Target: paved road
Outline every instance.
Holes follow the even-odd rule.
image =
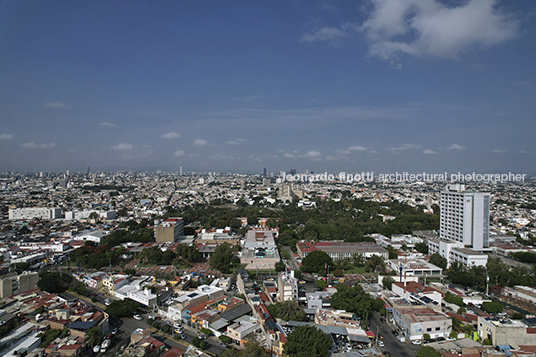
[[[287,263],[292,270],[297,270],[299,269],[298,265],[294,256],[294,254],[290,248],[291,247],[285,246],[283,246],[283,250],[284,248],[290,255],[290,259],[286,260]]]
[[[384,347],[378,347],[382,352],[389,351],[393,357],[414,357],[421,346],[416,346],[409,343],[403,343],[399,342],[396,338],[391,332],[393,328],[389,324],[380,322],[380,313],[374,312],[371,319],[370,324],[370,330],[376,334],[378,333],[384,336],[383,341],[385,345]]]

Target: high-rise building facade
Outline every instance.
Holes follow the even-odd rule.
[[[462,242],[465,246],[469,246],[476,250],[482,250],[489,247],[489,220],[490,194],[465,191],[465,185],[457,184],[449,184],[441,194],[440,229],[440,239]]]

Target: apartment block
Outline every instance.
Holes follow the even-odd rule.
[[[183,219],[178,217],[169,218],[161,222],[157,220],[155,222],[154,230],[155,242],[174,242],[178,241],[180,236],[184,235],[184,223]]]
[[[480,193],[469,191],[465,191],[465,185],[457,184],[449,184],[441,194],[440,229],[440,239],[461,242],[466,246],[469,246],[476,250],[481,250],[489,247],[489,226],[490,204],[490,193]]]

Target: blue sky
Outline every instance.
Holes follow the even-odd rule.
[[[456,0],[284,1],[85,1],[4,1],[0,2],[0,171],[84,171],[88,165],[94,170],[169,170],[237,172],[276,172],[283,170],[344,172],[509,172],[536,173],[536,129],[536,5],[531,1]]]

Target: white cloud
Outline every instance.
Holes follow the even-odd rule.
[[[304,156],[306,158],[318,159],[319,158],[322,156],[320,152],[312,150],[312,151],[307,152]]]
[[[111,128],[117,128],[117,125],[109,122],[102,122],[98,124],[101,126]]]
[[[21,147],[27,149],[48,149],[56,147],[56,145],[55,143],[45,144],[36,144],[33,142],[28,142],[23,144],[22,143]]]
[[[0,134],[0,140],[9,140],[14,138],[14,135],[12,134]]]
[[[518,152],[521,154],[525,154],[528,152],[523,150]]]
[[[288,153],[284,153],[283,156],[285,158],[294,158],[297,156],[294,154]]]
[[[177,150],[174,154],[174,156],[179,157],[183,156],[185,155],[185,151],[183,150]]]
[[[366,36],[369,42],[369,51],[371,55],[396,63],[399,55],[426,56],[441,58],[456,58],[461,52],[478,47],[488,47],[496,45],[517,36],[519,24],[512,14],[507,13],[497,7],[498,0],[471,0],[459,2],[457,6],[448,6],[437,0],[371,0],[372,10],[369,17],[362,25],[360,29]]]
[[[181,135],[175,132],[170,132],[168,133],[167,133],[163,135],[162,134],[162,138],[167,139],[173,139],[180,138],[181,136]]]
[[[365,147],[361,146],[351,146],[347,149],[350,151],[363,151],[365,152],[369,150]]]
[[[65,103],[56,101],[52,101],[54,102],[46,102],[45,105],[46,107],[51,108],[57,109],[61,108],[65,108],[68,106]]]
[[[227,145],[241,145],[246,142],[247,142],[247,139],[237,138],[237,139],[226,142]]]
[[[421,153],[426,154],[436,154],[438,153],[430,149],[426,149]]]
[[[504,153],[508,152],[506,150],[496,149],[492,151],[495,153]]]
[[[386,150],[388,150],[397,153],[401,151],[404,151],[412,149],[418,149],[422,148],[418,145],[412,144],[404,144],[398,147],[391,147]]]
[[[332,27],[325,27],[314,30],[303,34],[300,39],[301,42],[329,42],[334,45],[339,45],[342,39],[346,38],[349,35],[346,26],[343,26],[343,28],[339,29]]]
[[[196,139],[193,141],[193,145],[196,146],[203,146],[207,145],[207,140],[201,139]]]
[[[112,149],[117,150],[129,150],[133,149],[133,145],[131,144],[121,143],[117,145],[112,147]]]
[[[465,146],[461,146],[455,143],[453,144],[447,149],[452,150],[465,150],[466,148]]]

